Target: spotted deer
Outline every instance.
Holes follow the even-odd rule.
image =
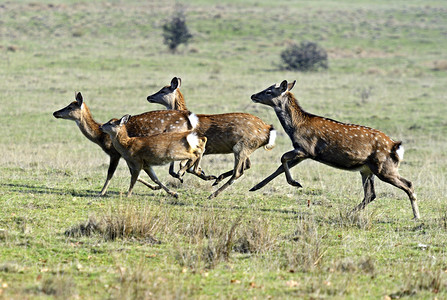
[[[417,202],[412,183],[399,175],[398,170],[399,163],[403,158],[404,151],[401,141],[395,141],[379,130],[363,126],[343,123],[327,118],[311,114],[303,110],[295,97],[290,91],[295,86],[295,80],[291,83],[284,81],[279,85],[273,85],[262,91],[251,96],[253,102],[271,106],[275,111],[277,116],[285,131],[290,138],[294,149],[282,155],[281,160],[282,165],[273,173],[249,191],[254,191],[260,189],[284,171],[288,183],[293,186],[301,187],[300,183],[292,178],[290,169],[306,159],[311,159],[343,170],[360,171],[364,192],[364,199],[359,205],[355,207],[354,211],[362,209],[376,198],[374,187],[374,176],[405,191],[410,200],[415,220],[420,218]]]
[[[185,173],[186,169],[192,168],[193,172],[200,173],[200,161],[205,148],[207,137],[198,137],[197,133],[193,131],[197,125],[197,116],[191,113],[188,117],[193,127],[192,130],[184,132],[168,132],[151,135],[143,137],[129,137],[128,132],[126,128],[130,118],[129,114],[124,116],[119,120],[115,118],[104,124],[99,128],[109,135],[112,141],[113,146],[122,156],[126,161],[131,174],[131,181],[127,196],[128,198],[132,193],[133,187],[136,182],[142,168],[155,183],[169,194],[177,198],[178,194],[172,191],[159,181],[152,167],[156,165],[161,165],[175,161],[185,161],[184,166],[179,170],[178,175],[180,178]]]
[[[67,106],[53,113],[53,117],[75,121],[83,134],[91,141],[99,145],[104,152],[110,157],[110,161],[106,180],[100,193],[101,196],[105,195],[111,180],[118,165],[121,155],[114,147],[109,135],[105,133],[100,129],[101,123],[96,122],[83,98],[80,92],[75,95],[76,100],[72,102]],[[165,132],[184,132],[192,128],[188,118],[190,112],[184,111],[177,111],[164,110],[160,111],[154,111],[148,112],[138,115],[132,116],[127,123],[127,128],[129,136],[142,136]],[[140,178],[138,180],[147,186],[152,189],[159,189]]]
[[[227,177],[232,176],[229,180],[209,196],[209,198],[214,198],[227,188],[243,175],[244,171],[251,167],[251,163],[249,157],[255,150],[263,146],[267,150],[273,149],[276,136],[276,132],[272,126],[265,123],[259,118],[247,113],[227,113],[223,114],[198,114],[199,124],[197,129],[198,135],[207,137],[208,141],[206,146],[204,155],[215,154],[226,154],[233,153],[235,158],[234,167],[233,169],[218,176],[213,185],[216,185]],[[157,103],[163,105],[168,109],[175,110],[187,110],[184,98],[179,89],[181,85],[181,78],[174,77],[171,81],[170,85],[164,87],[158,92],[146,98],[151,103]]]

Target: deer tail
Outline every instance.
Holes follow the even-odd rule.
[[[391,156],[397,165],[398,164],[403,160],[404,154],[404,148],[401,141],[397,141],[399,142],[395,142],[395,143],[392,147],[391,152]]]
[[[272,150],[275,146],[275,142],[277,134],[276,130],[274,128],[272,124],[270,127],[268,143],[264,146],[265,150]]]
[[[200,140],[196,133],[195,132],[188,134],[186,137],[188,143],[191,148],[191,149],[195,149],[199,146],[200,142]]]
[[[192,128],[191,130],[194,130],[197,126],[199,122],[199,120],[196,114],[192,113],[193,112],[189,112],[189,114],[188,119],[190,124]]]

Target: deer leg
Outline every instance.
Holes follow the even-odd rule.
[[[376,198],[374,186],[374,175],[372,172],[368,171],[369,172],[361,172],[363,188],[364,190],[364,197],[363,201],[354,208],[351,212],[362,210],[371,202]]]
[[[234,171],[235,170],[231,170],[229,171],[228,171],[219,175],[216,179],[214,183],[212,184],[213,186],[217,185],[224,179],[228,177],[233,175]]]
[[[290,168],[288,166],[288,162],[293,160],[297,157],[302,157],[302,152],[296,149],[293,150],[288,152],[287,152],[281,157],[281,161],[283,165],[286,178],[287,181],[290,185],[298,187],[302,187],[300,183],[292,178],[292,176],[290,172]]]
[[[206,175],[206,174],[200,167],[196,170],[189,168],[187,170],[188,173],[191,173],[205,181],[214,180],[217,178],[215,175]]]
[[[250,189],[249,191],[255,191],[262,188],[275,178],[281,174],[285,172],[284,166],[282,165],[280,165],[275,172],[270,175],[262,181]],[[287,162],[288,167],[291,168],[292,168],[301,162],[306,158],[296,158],[292,160]]]
[[[189,160],[184,160],[180,162],[179,166],[181,167],[177,173],[177,175],[180,179],[183,175],[184,177],[185,172],[188,171],[198,176],[200,176],[196,173],[199,173],[197,163],[198,159],[187,159]],[[194,168],[191,167],[195,166],[194,167]]]
[[[116,170],[121,156],[110,156],[110,161],[108,169],[107,176],[106,180],[100,193],[100,196],[104,196],[106,193],[111,180]]]
[[[129,166],[129,168],[131,175],[131,180],[127,195],[127,197],[130,197],[132,193],[133,188],[138,178],[139,174],[141,170],[142,169],[136,168]]]
[[[239,153],[235,153],[235,166],[234,168],[232,177],[223,185],[208,197],[208,199],[210,199],[216,197],[224,190],[232,184],[233,184],[235,180],[236,180],[243,175],[244,171],[244,165],[246,158],[241,159],[240,155]]]
[[[174,166],[175,168],[174,162],[171,162],[169,168],[169,174],[173,177],[179,179],[180,182],[183,183],[183,179],[174,171]],[[180,168],[182,168],[182,164],[180,162]]]
[[[234,171],[235,170],[231,170],[226,172],[218,176],[213,184],[213,186],[217,185],[224,179],[228,177],[233,175]],[[244,170],[244,171],[250,169],[251,165],[251,162],[249,158],[248,157],[245,161],[243,166]]]
[[[200,167],[198,171],[192,171],[189,169],[186,171],[189,173],[191,173],[195,175],[203,180],[207,181],[211,180],[215,180],[217,177],[214,175],[206,175],[206,174]]]
[[[419,219],[420,217],[417,201],[416,194],[414,193],[414,189],[412,183],[406,179],[402,177],[396,172],[391,174],[385,173],[378,174],[377,176],[383,181],[391,184],[406,192],[410,200],[414,217],[414,219]]]
[[[162,188],[170,195],[176,198],[178,198],[178,194],[177,193],[170,190],[164,185],[160,182],[153,169],[150,166],[146,167],[145,165],[144,169],[145,171],[154,182]]]
[[[139,176],[138,181],[140,182],[149,188],[153,190],[157,190],[161,189],[161,187],[157,185],[155,186],[142,179]]]
[[[203,157],[203,152],[201,152],[196,160],[193,160],[191,164],[186,170],[189,173],[191,173],[200,178],[207,181],[216,179],[217,177],[213,175],[206,175],[205,173],[200,166],[201,161]],[[181,162],[180,166],[182,166],[182,163],[184,162]],[[191,167],[194,166],[194,168]]]

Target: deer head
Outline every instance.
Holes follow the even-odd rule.
[[[70,103],[69,105],[62,109],[54,112],[53,115],[55,118],[59,118],[71,120],[78,121],[82,118],[83,111],[85,108],[82,95],[79,91],[76,96],[76,100]]]
[[[102,125],[101,125],[100,129],[104,132],[108,134],[112,137],[116,137],[121,131],[122,127],[129,121],[130,117],[130,115],[126,114],[120,119],[113,118],[106,123]]]
[[[147,97],[147,101],[151,103],[155,103],[160,104],[164,106],[168,109],[173,109],[176,105],[176,94],[180,92],[177,90],[181,85],[181,79],[177,77],[174,77],[171,81],[170,85],[163,87],[161,90],[154,94]]]
[[[262,91],[258,93],[251,96],[253,102],[271,106],[271,107],[280,106],[281,104],[286,98],[282,97],[286,94],[285,93],[291,90],[295,86],[296,81],[289,83],[285,80],[279,85],[273,85]]]

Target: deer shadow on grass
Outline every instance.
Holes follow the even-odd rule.
[[[204,209],[224,211],[252,211],[274,213],[278,213],[282,214],[289,215],[294,218],[301,215],[306,212],[298,210],[285,209],[269,208],[258,208],[254,209],[252,206],[246,205],[227,205],[229,206],[214,204],[199,203],[196,201],[191,202],[187,201],[182,201],[181,198],[177,199],[172,199],[172,197],[168,197],[170,198],[164,201],[161,199],[153,199],[150,201],[156,201],[157,203],[162,204],[173,206],[177,206],[192,207]],[[205,196],[204,199],[208,199]]]
[[[6,187],[9,191],[21,193],[44,194],[67,195],[78,197],[99,197],[98,191],[94,190],[78,190],[67,188],[67,189],[47,187],[48,186],[42,185],[22,184],[2,183],[0,186]],[[119,192],[109,192],[109,194],[115,195],[119,195]]]
[[[64,188],[56,188],[48,187],[44,185],[20,184],[4,183],[0,183],[0,186],[5,187],[10,191],[15,192],[23,193],[42,194],[50,194],[59,195],[63,196],[70,195],[74,197],[85,198],[106,198],[122,196],[122,197],[126,198],[125,193],[114,191],[108,191],[106,195],[101,196],[98,190],[91,190],[89,189],[81,190],[70,188],[62,189]],[[153,197],[157,195],[154,193],[148,193],[150,194],[142,193],[134,193],[135,196],[148,197]]]
[[[70,195],[74,197],[85,198],[105,198],[114,197],[122,195],[126,196],[120,192],[108,191],[105,196],[99,196],[98,190],[91,190],[87,189],[83,190],[79,190],[68,188],[67,189],[50,187],[43,185],[33,184],[0,183],[0,186],[5,188],[12,192],[27,194],[39,194],[44,195],[44,194],[65,196]],[[254,209],[248,206],[232,206],[218,205],[214,204],[212,205],[200,203],[191,203],[183,201],[180,199],[175,199],[167,195],[163,197],[154,193],[134,193],[134,196],[145,197],[151,197],[149,201],[153,201],[161,204],[163,203],[172,206],[185,206],[197,207],[205,209],[215,209],[223,211],[240,211]],[[298,210],[267,208],[260,208],[256,211],[265,212],[271,212],[292,215],[300,215],[304,212]]]

